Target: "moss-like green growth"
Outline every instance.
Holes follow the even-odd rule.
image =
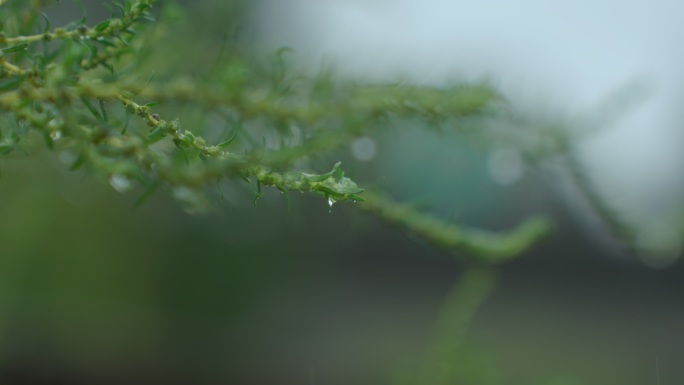
[[[144,199],[161,185],[185,202],[199,202],[207,187],[222,179],[243,179],[256,184],[256,198],[260,198],[262,185],[283,191],[319,192],[330,204],[348,200],[449,250],[462,250],[491,262],[520,254],[548,231],[545,221],[534,221],[505,237],[451,227],[378,195],[367,194],[335,164],[330,172],[315,174],[294,166],[302,159],[332,151],[364,133],[406,118],[422,120],[425,125],[456,125],[464,118],[488,115],[502,106],[502,99],[489,85],[463,84],[442,88],[406,85],[342,83],[328,73],[312,78],[290,72],[283,62],[284,49],[276,53],[268,67],[229,44],[223,44],[215,64],[202,75],[160,68],[161,77],[150,76],[145,63],[163,43],[164,24],[173,12],[163,13],[158,24],[152,14],[156,0],[111,2],[112,16],[90,26],[85,16],[65,26],[52,29],[48,17],[40,12],[46,1],[10,1],[2,5],[0,48],[0,108],[3,112],[0,148],[2,155],[22,150],[33,131],[43,137],[47,146],[73,154],[72,171],[86,166],[105,176],[116,190],[127,191],[135,181],[145,186]],[[169,112],[176,106],[189,107],[221,117],[226,136],[210,141],[202,135],[207,127],[187,127]],[[174,67],[158,58],[154,63]]]

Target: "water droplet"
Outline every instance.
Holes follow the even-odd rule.
[[[122,193],[128,191],[132,186],[131,182],[126,176],[119,174],[113,174],[109,180],[110,185],[118,192]]]
[[[334,198],[330,197],[328,197],[328,201],[329,207],[330,207],[329,212],[331,212],[331,209],[333,205],[337,202]]]
[[[59,140],[62,136],[62,135],[61,131],[57,130],[53,130],[49,135],[52,140],[55,141]]]

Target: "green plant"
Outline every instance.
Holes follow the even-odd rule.
[[[106,176],[115,190],[127,191],[135,180],[145,187],[141,202],[161,186],[193,209],[207,208],[207,187],[223,180],[243,179],[254,186],[256,204],[264,187],[273,187],[286,194],[292,191],[319,193],[331,204],[344,201],[360,202],[358,206],[450,250],[461,250],[490,262],[518,255],[549,231],[548,221],[536,217],[507,234],[495,234],[446,224],[379,194],[366,192],[344,173],[338,161],[328,173],[307,173],[296,163],[303,158],[328,153],[369,131],[391,125],[398,119],[418,119],[430,126],[458,126],[475,117],[489,116],[504,106],[502,98],[486,84],[462,84],[446,88],[385,84],[362,85],[337,80],[329,70],[312,79],[290,71],[284,62],[285,49],[278,51],[267,65],[226,37],[215,61],[201,76],[160,71],[152,77],[145,67],[163,41],[164,27],[154,28],[151,10],[154,0],[112,2],[112,16],[89,26],[86,16],[61,28],[52,28],[48,17],[39,11],[48,1],[10,1],[3,5],[0,68],[0,108],[5,111],[0,148],[2,154],[25,152],[32,137],[41,136],[48,148],[64,151],[73,158],[71,171],[84,167]],[[165,106],[190,106],[222,117],[223,137],[211,143],[202,136],[209,123],[188,127],[170,114],[161,112]],[[161,15],[173,24],[172,10]]]
[[[3,112],[0,128],[0,154],[24,158],[42,141],[62,159],[70,159],[70,170],[86,170],[103,177],[116,191],[125,192],[141,185],[140,204],[158,190],[165,190],[191,210],[210,210],[214,201],[221,199],[223,183],[249,183],[255,199],[244,203],[256,205],[267,187],[277,189],[286,196],[291,192],[307,192],[320,196],[324,205],[347,202],[458,256],[468,263],[448,299],[417,383],[496,383],[482,363],[451,365],[474,357],[463,340],[478,309],[496,285],[496,270],[490,266],[520,256],[550,231],[550,220],[534,216],[511,231],[500,233],[454,225],[438,219],[409,204],[394,201],[387,192],[373,191],[344,172],[335,152],[357,138],[378,131],[389,130],[407,120],[422,130],[461,130],[519,147],[531,164],[555,156],[567,162],[572,177],[593,208],[614,231],[615,236],[627,242],[635,236],[614,211],[608,209],[573,155],[570,131],[556,125],[526,130],[491,129],[482,120],[494,120],[505,126],[517,117],[493,87],[483,83],[468,83],[439,87],[399,84],[369,84],[337,79],[333,70],[313,76],[304,76],[287,65],[287,48],[262,57],[247,43],[232,37],[235,21],[227,20],[225,30],[212,42],[203,42],[182,18],[187,17],[170,3],[156,10],[156,0],[126,1],[111,4],[112,16],[92,23],[85,16],[63,27],[52,28],[49,17],[40,12],[52,1],[38,0],[0,2],[0,108]],[[177,109],[192,110],[193,119],[178,118]],[[239,9],[228,8],[227,19],[239,14]],[[194,43],[175,46],[179,36]],[[240,6],[226,1],[227,7]]]

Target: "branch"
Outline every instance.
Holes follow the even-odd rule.
[[[529,218],[509,232],[491,232],[480,230],[470,229],[448,224],[420,212],[408,205],[395,202],[389,198],[368,192],[363,195],[365,200],[364,204],[359,204],[359,208],[377,215],[390,224],[417,234],[440,248],[453,252],[464,252],[478,261],[489,263],[498,263],[507,261],[523,253],[543,238],[548,235],[552,227],[551,223],[547,218],[541,217]]]

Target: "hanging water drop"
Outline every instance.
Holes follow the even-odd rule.
[[[109,180],[110,185],[118,192],[123,193],[129,190],[132,186],[131,182],[126,176],[119,174],[113,174]]]
[[[57,130],[53,130],[55,131],[51,131],[49,135],[52,140],[55,141],[59,140],[62,136],[62,135],[61,131]]]
[[[330,197],[328,197],[329,211],[330,212],[331,212],[332,206],[337,202],[334,198]]]

